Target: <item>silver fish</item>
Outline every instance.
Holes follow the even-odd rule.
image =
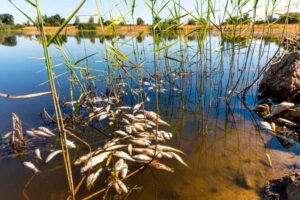
[[[95,156],[91,157],[81,169],[81,173],[82,173],[92,168],[98,164],[99,164],[105,160],[110,154],[110,152],[104,152],[102,153],[101,153]]]
[[[134,159],[128,154],[122,151],[116,151],[113,155],[117,157],[122,158],[126,160],[128,160],[134,162]]]
[[[131,156],[132,154],[132,148],[133,150],[132,144],[129,144],[128,147],[128,151]]]
[[[54,133],[47,128],[45,127],[38,127],[38,129],[39,129],[47,134],[51,136],[56,136]]]
[[[1,138],[4,140],[8,139],[12,134],[14,132],[11,131],[7,133]]]
[[[152,162],[148,165],[155,167],[154,168],[161,170],[163,170],[173,173],[174,171],[175,170],[161,163],[157,162]]]
[[[120,171],[123,167],[124,163],[124,160],[123,159],[120,159],[115,163],[115,167],[116,171]]]
[[[144,161],[149,161],[153,159],[148,156],[143,154],[137,154],[139,155],[134,155],[133,158],[137,160]]]
[[[33,132],[35,131],[28,130],[26,131],[27,135],[28,135],[32,137],[35,137],[37,135]]]
[[[118,149],[125,147],[127,147],[127,145],[113,145],[115,146],[111,146],[105,149],[106,151],[110,151]]]
[[[123,167],[120,171],[120,174],[121,178],[125,178],[127,176],[128,170],[128,166],[126,162],[125,164],[124,162]]]
[[[143,103],[138,103],[140,104],[136,104],[133,108],[133,113],[137,112],[141,107]]]
[[[283,102],[279,104],[271,107],[271,111],[270,116],[272,117],[279,114],[280,113],[296,106],[295,105],[294,103],[287,102]]]
[[[121,180],[117,180],[117,182],[121,189],[124,193],[128,193],[128,190],[126,186]]]
[[[47,137],[52,137],[52,136],[48,134],[43,131],[39,130],[34,130],[34,133],[37,135]]]
[[[46,159],[45,162],[47,163],[52,160],[55,156],[63,152],[60,150],[56,150],[58,151],[55,151],[49,154]]]
[[[69,141],[71,140],[66,139],[66,145],[70,148],[72,149],[77,147],[76,146],[74,143],[75,142]]]
[[[42,160],[41,153],[39,149],[36,149],[35,151],[36,157],[40,160]]]
[[[94,155],[94,152],[93,152],[86,154],[78,158],[74,163],[76,165],[80,164],[84,162],[85,162]]]
[[[93,173],[88,176],[86,182],[88,190],[89,189],[92,187],[99,176],[102,170],[102,168],[98,169],[95,173]]]
[[[174,153],[175,152],[170,152],[170,154],[172,154],[174,158],[178,160],[180,163],[189,168],[189,167],[178,154]]]
[[[113,185],[114,188],[117,193],[120,194],[122,193],[122,190],[117,182],[114,182]]]
[[[182,151],[172,147],[161,145],[157,145],[157,150],[162,151],[168,151],[175,152],[183,154],[185,153],[183,152]],[[153,145],[148,148],[150,148],[155,149],[155,145]]]
[[[26,161],[27,162],[23,162],[24,165],[30,169],[34,170],[37,174],[38,172],[39,174],[40,170],[38,170],[34,164],[30,162]]]
[[[125,131],[119,130],[115,131],[116,134],[123,136],[127,136],[128,135]]]

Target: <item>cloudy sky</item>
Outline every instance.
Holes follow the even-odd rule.
[[[126,21],[131,22],[138,17],[142,17],[147,23],[151,23],[151,12],[146,3],[150,4],[150,0],[136,0],[136,7],[134,13],[134,18],[133,20],[130,14],[132,0],[87,0],[85,4],[79,12],[78,15],[82,15],[81,20],[84,21],[88,19],[87,15],[97,15],[97,9],[95,1],[97,1],[99,5],[101,13],[105,19],[115,19],[125,14]],[[67,17],[76,7],[83,0],[40,0],[40,2],[43,14],[50,15],[59,14],[63,17]],[[182,7],[181,14],[184,14],[186,10],[196,15],[198,11],[202,9],[205,14],[208,0],[157,0],[158,7],[163,4],[162,2],[170,1],[170,2],[159,15],[163,18],[168,18],[170,15],[170,11],[174,12],[174,2],[181,2]],[[287,11],[287,7],[289,0],[259,0],[258,11],[257,17],[261,17],[264,16],[267,4],[276,1],[275,13],[283,13]],[[8,0],[0,0],[0,13],[9,13],[14,15],[16,23],[22,23],[27,21],[25,17],[20,13],[10,4]],[[19,7],[33,18],[36,16],[34,8],[24,1],[26,0],[11,0]],[[214,0],[214,10],[216,10],[216,18],[221,18],[224,14],[225,0]],[[290,10],[295,12],[299,10],[299,6],[300,0],[290,0]],[[248,12],[252,15],[253,0],[250,0],[248,4],[243,8],[243,12]],[[230,5],[227,12],[231,13],[234,6]],[[197,8],[197,2],[198,3],[198,10]]]

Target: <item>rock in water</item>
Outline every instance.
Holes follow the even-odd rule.
[[[279,100],[292,100],[299,96],[300,92],[300,51],[296,51],[294,52],[285,52],[280,58],[276,58],[271,64],[269,69],[265,73],[263,78],[259,85],[259,91],[262,97],[273,97]]]

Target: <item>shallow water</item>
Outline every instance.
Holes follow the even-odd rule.
[[[94,53],[98,53],[81,64],[97,71],[92,71],[92,75],[96,76],[96,88],[105,92],[106,87],[102,82],[114,68],[105,59],[105,46],[107,42],[115,41],[120,51],[125,54],[135,63],[142,63],[143,69],[153,73],[156,65],[165,83],[166,91],[158,95],[160,113],[164,119],[171,123],[170,131],[175,135],[169,144],[182,150],[187,154],[184,158],[191,168],[186,168],[176,162],[165,160],[161,161],[175,169],[173,174],[148,168],[130,178],[125,183],[132,188],[127,198],[132,199],[259,199],[261,192],[261,188],[270,178],[279,176],[287,169],[297,167],[298,157],[295,149],[284,149],[278,140],[256,130],[250,112],[246,109],[237,93],[251,82],[260,69],[256,66],[262,66],[276,52],[278,45],[274,42],[262,40],[255,40],[251,42],[235,43],[227,40],[223,40],[216,36],[207,36],[203,47],[200,52],[198,48],[199,43],[194,38],[174,45],[168,49],[168,56],[176,59],[166,59],[163,53],[153,62],[153,37],[149,36],[132,40],[128,37],[79,37],[66,37],[63,45],[73,57],[75,61]],[[30,140],[25,151],[16,157],[11,149],[0,139],[1,144],[0,177],[0,199],[65,199],[68,188],[62,159],[58,157],[48,165],[39,161],[38,166],[42,173],[35,175],[29,170],[23,166],[22,162],[32,158],[33,151],[36,146],[40,146],[44,157],[49,153],[48,148],[52,148],[58,145],[55,141]],[[0,40],[0,92],[15,95],[48,91],[47,79],[41,46],[34,40],[36,36],[28,37],[20,35],[1,35]],[[17,113],[22,120],[24,128],[42,126],[43,122],[39,115],[45,108],[49,113],[53,112],[50,95],[27,100],[16,100],[0,99],[0,129],[2,136],[11,129],[11,112]],[[69,99],[70,88],[67,74],[57,77],[59,84],[57,85],[61,99]],[[78,197],[82,198],[93,192],[97,191],[106,185],[101,182],[104,178],[104,174],[90,192],[84,186],[78,193]],[[246,97],[246,102],[250,107],[256,104],[256,84]],[[155,110],[155,95],[153,91],[147,90],[148,97],[152,100],[144,106],[150,110]],[[88,140],[96,144],[102,143],[103,138],[92,133],[86,133]],[[162,46],[166,43],[173,43],[176,37],[162,37],[155,43]],[[51,52],[55,64],[61,63],[63,59],[55,57],[61,54],[52,46]],[[138,101],[127,95],[124,100],[129,106]],[[81,178],[78,167],[74,167],[75,183]],[[57,75],[66,71],[65,66],[58,66],[56,70]],[[271,156],[273,168],[267,162],[266,153]],[[188,71],[188,75],[180,76],[175,74]],[[232,92],[232,98],[226,101],[226,96]],[[174,87],[183,92],[174,92]],[[135,83],[131,82],[131,87],[136,87]],[[76,156],[78,152],[72,152],[72,156]],[[131,72],[133,76],[137,77],[136,72]]]

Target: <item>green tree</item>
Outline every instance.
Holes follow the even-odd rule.
[[[196,20],[192,19],[188,19],[188,20],[187,24],[190,25],[196,25],[197,24]]]
[[[144,20],[140,17],[138,18],[137,19],[137,25],[144,25],[145,24]]]
[[[78,16],[76,16],[75,20],[74,25],[79,25],[80,23],[80,17]]]
[[[44,25],[49,26],[59,26],[66,20],[63,18],[61,18],[59,14],[57,14],[49,17],[46,15],[43,16],[44,24]]]
[[[279,16],[278,23],[283,24],[285,24],[287,22],[289,24],[293,24],[300,23],[300,13],[294,12],[296,13],[289,13],[283,14]]]
[[[2,23],[2,24],[9,25],[14,25],[14,17],[12,15],[8,14],[2,14],[0,15],[0,19]]]
[[[88,22],[91,24],[94,24],[94,17],[92,16],[90,17]]]

